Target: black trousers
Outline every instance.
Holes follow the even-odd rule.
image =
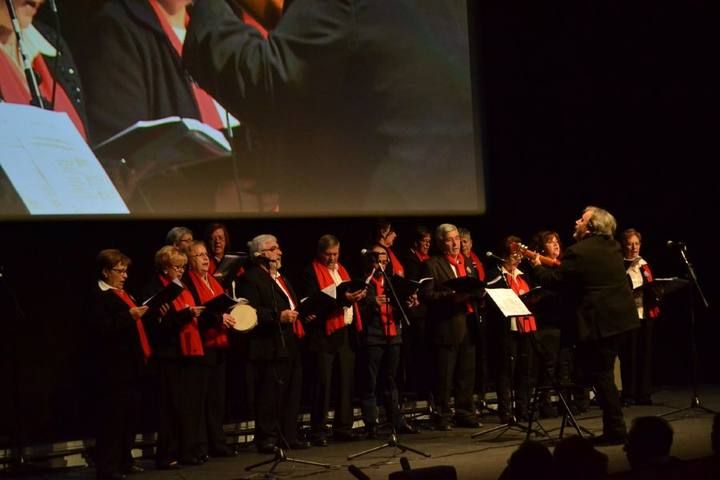
[[[615,359],[617,355],[622,335],[615,335],[607,338],[582,342],[577,345],[576,354],[581,373],[585,378],[587,385],[594,386],[597,394],[597,401],[603,412],[603,434],[611,436],[624,436],[626,432],[626,427],[622,410],[619,394],[615,384],[613,372]]]
[[[621,343],[619,354],[624,398],[640,401],[649,401],[652,393],[652,385],[653,363],[652,365],[654,320],[643,319],[640,328],[627,332]]]
[[[200,364],[198,359],[188,358],[178,359],[158,359],[159,385],[159,419],[156,462],[162,464],[175,460],[188,461],[202,455],[202,440],[205,426],[204,417],[204,392],[206,388],[206,376],[205,367]]]
[[[511,414],[512,393],[514,392],[515,408],[518,415],[525,416],[527,412],[532,386],[531,372],[536,362],[535,354],[532,343],[534,339],[532,333],[520,333],[510,330],[507,319],[502,319],[503,325],[498,326],[493,337],[496,344],[496,360],[498,412],[502,417]]]
[[[297,353],[290,356],[269,360],[250,360],[250,366],[255,387],[255,442],[259,444],[267,442],[280,442],[283,447],[280,435],[289,443],[296,441],[298,432],[297,421],[300,404],[302,385],[302,371],[300,357]]]
[[[335,414],[333,424],[334,432],[351,433],[353,424],[352,395],[352,390],[354,382],[354,372],[355,354],[350,345],[347,329],[352,327],[347,327],[336,333],[343,336],[341,343],[335,348],[309,352],[315,376],[312,384],[311,429],[313,437],[320,437],[324,435],[325,427],[328,421],[328,413],[333,392],[337,393],[335,405]],[[333,375],[335,365],[337,365],[337,382],[333,390]]]
[[[472,421],[475,416],[475,410],[473,398],[475,379],[476,357],[476,346],[468,333],[458,345],[435,345],[434,352],[435,357],[436,375],[434,386],[434,398],[437,415],[435,422],[447,424],[450,420],[450,397],[454,392],[455,402],[455,417]]]
[[[140,400],[140,394],[139,385],[129,383],[115,384],[109,383],[101,387],[99,399],[99,417],[97,421],[98,428],[96,436],[95,451],[95,459],[98,478],[120,472],[132,464],[131,450],[134,444],[135,427],[139,412]]]
[[[220,349],[212,348],[206,348],[206,356],[204,363],[205,384],[204,393],[204,406],[203,415],[205,427],[201,433],[203,437],[202,448],[203,453],[216,453],[227,449],[227,438],[223,429],[225,417],[226,393],[226,352]]]
[[[368,345],[363,348],[361,353],[362,357],[364,376],[362,400],[362,407],[363,419],[366,426],[378,424],[378,407],[377,403],[378,389],[382,392],[383,405],[389,422],[396,427],[400,424],[399,396],[396,379],[400,357],[400,344],[382,344],[378,345]]]

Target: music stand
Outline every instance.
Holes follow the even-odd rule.
[[[351,460],[386,448],[396,448],[400,449],[401,453],[408,451],[412,452],[430,459],[431,454],[415,449],[399,442],[397,433],[396,433],[394,428],[387,442],[381,445],[356,453],[347,456],[347,460]]]
[[[701,401],[699,394],[698,379],[698,353],[696,337],[696,324],[694,295],[696,291],[706,311],[710,306],[703,292],[694,269],[687,255],[687,246],[681,242],[678,245],[681,257],[686,268],[690,280],[678,278],[664,279],[657,279],[651,283],[660,282],[659,286],[665,285],[665,290],[656,290],[660,297],[667,294],[680,289],[688,284],[692,284],[693,288],[687,290],[690,328],[689,335],[691,361],[690,370],[692,389],[692,396],[689,406],[664,413],[659,417],[664,417],[690,411],[700,410],[705,413],[716,414],[717,412],[704,406]]]
[[[274,450],[274,458],[267,460],[245,467],[245,471],[251,471],[255,468],[270,464],[272,464],[271,468],[265,473],[265,478],[274,479],[275,475],[274,473],[279,464],[285,462],[289,462],[298,464],[322,467],[326,469],[331,469],[332,465],[324,463],[294,458],[287,456],[284,449],[276,446]]]

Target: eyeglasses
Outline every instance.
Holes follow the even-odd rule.
[[[281,249],[280,248],[279,246],[275,246],[268,248],[260,250],[263,252],[275,252]]]
[[[196,254],[192,255],[189,255],[194,258],[196,257],[200,257],[202,256],[206,257],[210,257],[209,256],[207,252],[203,252],[201,253]]]
[[[186,269],[186,265],[171,265],[172,268],[177,271],[180,272],[184,271]]]
[[[111,270],[121,275],[124,274],[128,275],[128,271],[126,267],[125,269],[119,268],[112,268]]]

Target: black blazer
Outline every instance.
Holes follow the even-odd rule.
[[[561,265],[555,268],[548,268],[541,266],[534,267],[535,278],[544,286],[558,290],[564,297],[563,304],[575,314],[571,317],[575,323],[570,325],[577,341],[594,340],[615,335],[639,327],[639,322],[630,287],[627,280],[621,248],[618,242],[608,237],[594,235],[580,240],[566,250]]]
[[[269,360],[296,355],[298,351],[298,342],[291,324],[280,324],[280,312],[291,308],[290,303],[282,290],[271,277],[267,271],[258,266],[251,266],[239,280],[237,287],[239,297],[247,299],[250,305],[257,310],[258,324],[248,335],[248,359],[253,360]],[[294,297],[297,306],[297,298],[293,289],[288,280],[284,277],[290,294]]]
[[[125,384],[137,382],[145,366],[144,358],[135,319],[129,314],[129,306],[111,290],[103,291],[96,285],[93,289],[89,306],[90,323],[95,339],[95,348],[101,378],[103,382],[114,384]],[[143,318],[144,323],[149,319]]]
[[[442,284],[455,277],[449,262],[442,256],[433,256],[424,263],[422,277],[432,277],[433,281],[425,283],[420,293],[423,301],[427,303],[428,312],[427,317],[427,327],[433,342],[438,345],[458,345],[467,333],[476,338],[478,331],[477,327],[480,320],[478,313],[478,306],[476,301],[473,315],[467,315],[465,302],[458,303],[453,300],[453,292]],[[472,266],[471,260],[466,257],[465,262],[466,272],[468,276],[477,278],[477,271]]]

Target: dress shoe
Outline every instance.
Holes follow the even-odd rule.
[[[616,434],[612,435],[604,434],[597,437],[592,438],[591,441],[594,446],[603,446],[624,445],[627,440],[627,435]]]
[[[405,421],[403,421],[395,428],[395,432],[398,434],[416,434],[420,433],[417,429]]]
[[[271,454],[275,453],[276,449],[276,446],[274,441],[271,440],[267,441],[268,440],[260,442],[257,445],[257,449],[259,453],[264,454]]]
[[[233,457],[238,455],[237,449],[227,446],[223,446],[218,448],[210,450],[210,456],[215,458],[228,457]]]
[[[483,424],[475,419],[469,418],[457,418],[454,422],[455,426],[459,428],[481,428]]]
[[[288,442],[288,445],[291,450],[296,450],[307,449],[311,447],[311,443],[309,441],[301,439],[297,439]]]
[[[97,480],[122,480],[126,479],[126,476],[120,473],[98,473],[96,477]]]
[[[327,447],[328,443],[327,439],[324,435],[322,436],[317,436],[311,437],[310,443],[311,442],[313,446],[322,447]]]
[[[122,468],[122,473],[128,475],[137,474],[145,472],[145,469],[138,464],[134,463],[130,465]]]
[[[333,440],[344,442],[346,442],[355,441],[359,439],[353,432],[339,431],[334,431],[333,434]]]
[[[181,467],[178,461],[174,460],[169,460],[171,461],[165,461],[157,462],[156,464],[156,468],[160,470],[173,470],[180,469]]]

